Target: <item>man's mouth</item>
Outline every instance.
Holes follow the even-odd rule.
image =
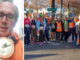
[[[6,27],[0,27],[0,31],[5,32],[6,32],[8,28]]]

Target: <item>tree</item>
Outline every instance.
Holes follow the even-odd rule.
[[[66,10],[68,7],[68,2],[73,13],[78,14],[79,14],[80,10],[79,6],[80,8],[80,0],[63,0],[63,6]],[[62,0],[55,0],[56,3],[60,5],[61,4],[60,1]]]
[[[24,3],[26,7],[26,8],[33,9],[37,10],[42,8],[43,7],[44,8],[49,7],[53,7],[51,6],[52,4],[52,0],[28,0],[27,2],[25,1]],[[69,3],[71,10],[72,8],[73,13],[77,14],[73,11],[76,9],[79,11],[77,12],[80,12],[79,10],[80,10],[79,6],[80,8],[80,0],[63,0],[63,6],[66,10],[68,7],[68,3]],[[55,4],[56,3],[58,4],[54,6],[56,7],[60,7],[61,3],[61,0],[55,0]],[[30,1],[31,4],[29,4]],[[74,7],[75,9],[73,9]]]

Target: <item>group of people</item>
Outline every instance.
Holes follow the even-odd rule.
[[[66,18],[61,20],[61,16],[60,15],[56,18],[52,16],[52,17],[47,16],[46,18],[46,14],[43,14],[43,16],[37,15],[37,16],[36,18],[34,14],[31,19],[30,17],[29,19],[28,14],[25,14],[24,17],[24,35],[25,33],[24,40],[24,44],[27,46],[36,44],[43,45],[41,44],[46,43],[47,40],[47,43],[50,43],[50,41],[57,41],[61,43],[62,43],[64,39],[65,42],[70,42],[69,40],[71,39],[71,42],[75,43],[76,42],[77,43],[77,39],[79,38],[80,40],[80,22],[79,18],[75,17],[77,18],[70,17],[70,20],[67,19],[67,17],[64,17]],[[30,40],[30,36],[31,34],[31,38]],[[79,43],[80,43],[80,41],[78,42]],[[50,33],[51,31],[51,35]],[[79,46],[80,44],[78,44]],[[50,36],[52,37],[49,37]]]

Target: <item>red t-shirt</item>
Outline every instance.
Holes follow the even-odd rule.
[[[27,25],[31,25],[30,20],[28,18],[24,18],[24,25],[29,24]]]

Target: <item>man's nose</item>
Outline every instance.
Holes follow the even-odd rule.
[[[2,22],[4,25],[7,21],[7,17],[5,15],[2,20]]]

